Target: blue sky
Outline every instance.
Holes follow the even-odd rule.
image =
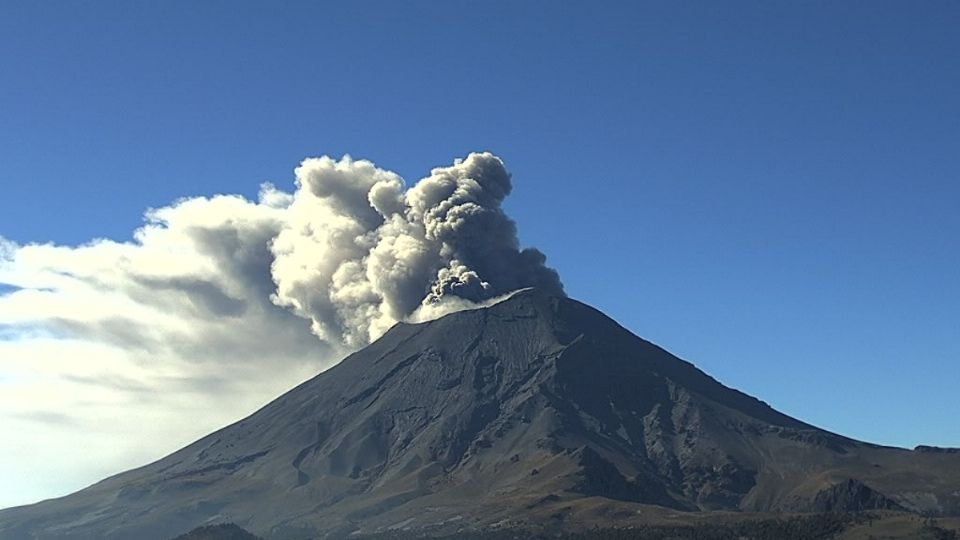
[[[853,437],[890,445],[960,445],[960,234],[960,4],[953,2],[622,2],[599,7],[583,2],[414,2],[273,3],[173,2],[40,2],[0,4],[0,235],[20,245],[33,242],[75,245],[100,237],[127,242],[148,208],[165,206],[182,197],[234,193],[253,198],[264,180],[291,191],[294,167],[306,156],[350,154],[401,174],[409,183],[475,149],[495,152],[513,173],[514,192],[505,203],[524,244],[539,247],[559,271],[569,294],[604,311],[638,334],[693,362],[713,376],[805,421]]]

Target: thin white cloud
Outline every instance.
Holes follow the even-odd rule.
[[[267,245],[280,227],[282,209],[233,197],[189,199],[148,213],[148,221],[129,244],[100,240],[78,247],[46,245],[15,246],[5,241],[0,268],[0,281],[14,287],[0,298],[0,418],[0,430],[9,435],[0,447],[0,506],[21,503],[79,488],[105,475],[149,461],[245,414],[326,365],[334,356],[332,346],[315,340],[301,320],[269,301],[271,256]]]

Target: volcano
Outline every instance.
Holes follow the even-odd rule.
[[[886,509],[943,515],[960,515],[960,453],[925,446],[912,450],[878,446],[836,435],[780,413],[763,402],[723,385],[689,363],[636,336],[600,312],[580,302],[528,288],[490,307],[454,313],[424,324],[397,324],[378,340],[245,418],[149,465],[116,475],[67,497],[0,511],[0,539],[167,539],[207,523],[233,522],[266,539],[338,538],[392,529],[446,531],[568,523],[590,524],[614,517],[640,519],[648,512],[793,512]]]

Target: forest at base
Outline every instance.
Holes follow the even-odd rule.
[[[505,529],[486,531],[465,531],[443,535],[428,535],[421,531],[391,531],[369,535],[350,536],[356,540],[611,540],[829,540],[853,526],[869,523],[878,518],[874,513],[817,514],[728,523],[669,526],[654,525],[625,528],[595,528],[587,531],[569,532],[536,532],[514,529]],[[173,540],[263,540],[233,524],[220,524],[200,527]],[[958,532],[940,527],[935,520],[925,520],[918,530],[917,540],[960,540]]]

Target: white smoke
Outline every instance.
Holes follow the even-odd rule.
[[[515,225],[500,207],[511,188],[510,177],[499,158],[484,152],[432,172],[407,190],[401,177],[360,159],[307,158],[296,170],[296,188],[291,194],[265,184],[255,202],[233,194],[184,199],[149,212],[131,241],[94,240],[81,246],[17,245],[0,237],[0,432],[19,434],[0,447],[1,506],[76,489],[107,474],[147,462],[247,413],[356,348],[376,338],[398,320],[420,321],[481,305],[515,289],[532,286],[564,294],[556,272],[546,267],[540,251],[519,248]],[[83,453],[61,453],[64,448],[85,448]]]

